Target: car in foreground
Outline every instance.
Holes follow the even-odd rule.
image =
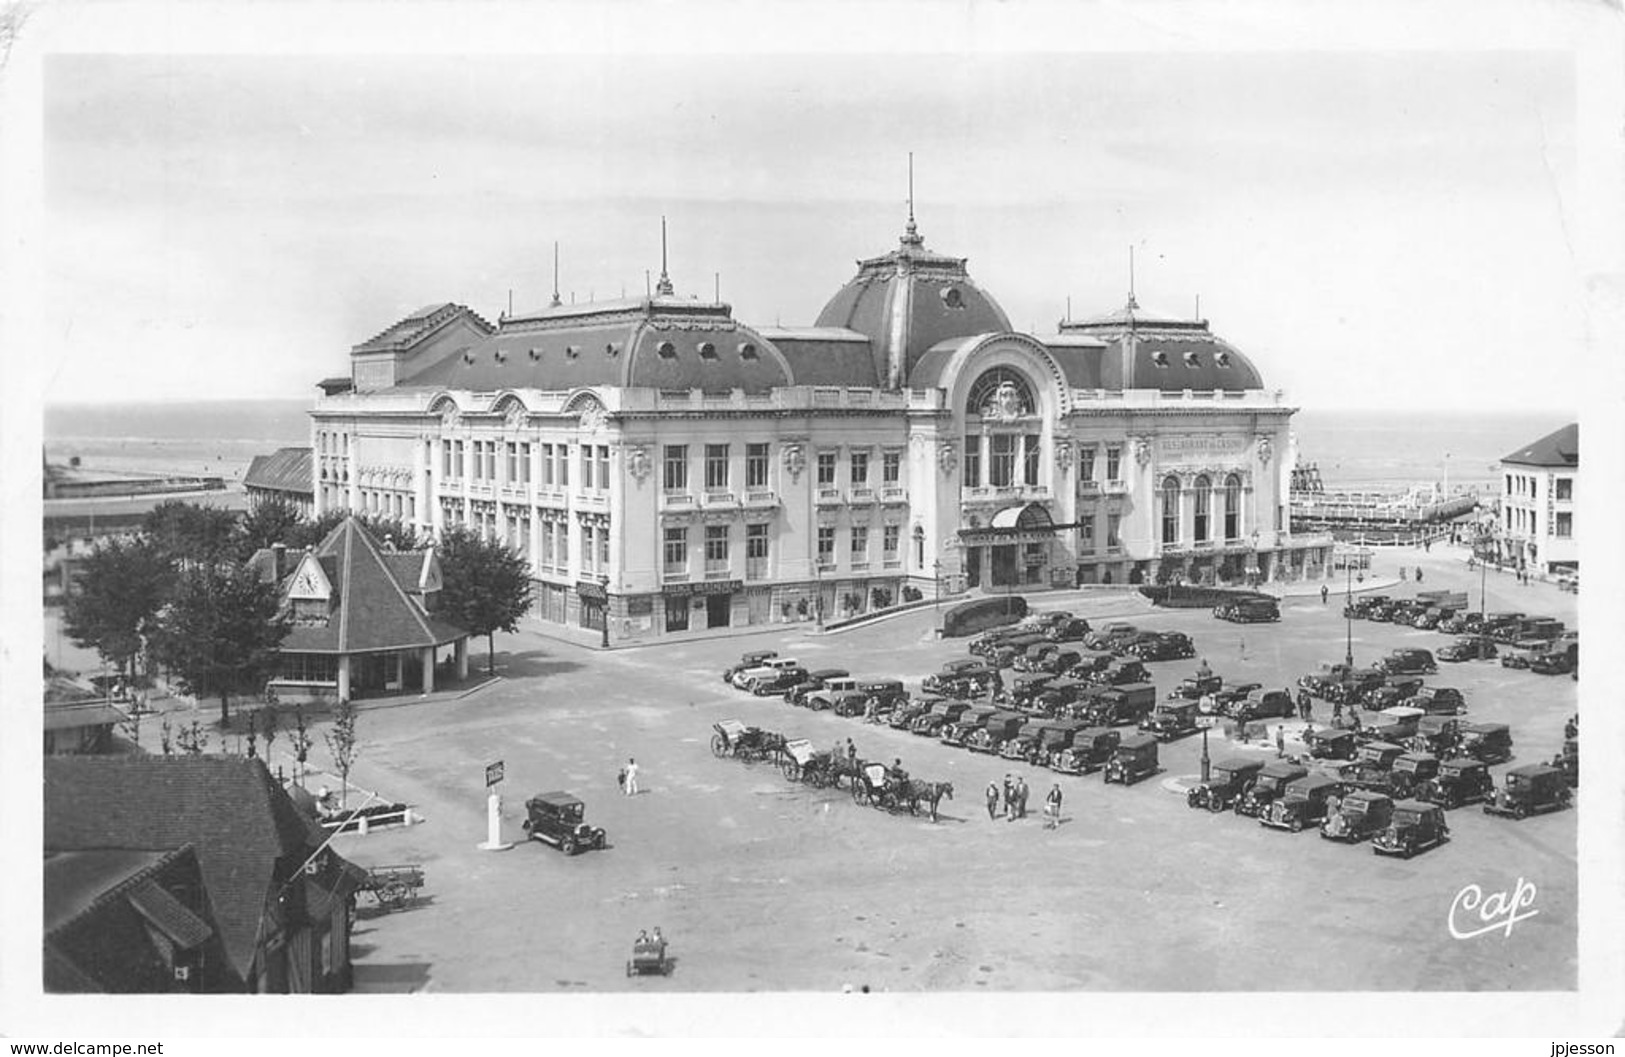
[[[1460,743],[1457,750],[1459,754],[1490,764],[1504,763],[1512,758],[1513,741],[1509,725],[1501,723],[1477,723],[1460,728]]]
[[[1327,818],[1330,804],[1345,791],[1344,784],[1336,778],[1322,774],[1308,774],[1289,783],[1281,795],[1273,800],[1259,817],[1260,824],[1296,833]]]
[[[735,676],[742,672],[761,666],[770,660],[777,658],[778,654],[776,650],[747,651],[741,655],[739,662],[725,669],[722,674],[723,681],[731,684]]]
[[[1329,816],[1321,825],[1321,836],[1326,839],[1349,843],[1356,843],[1373,837],[1390,823],[1393,811],[1393,799],[1387,795],[1368,791],[1355,791],[1343,799],[1337,814]]]
[[[947,700],[931,703],[928,711],[914,719],[909,726],[910,733],[919,736],[938,736],[946,725],[953,723],[973,705],[963,700]]]
[[[1503,786],[1482,807],[1486,814],[1522,819],[1530,815],[1560,810],[1570,805],[1573,794],[1561,770],[1546,764],[1533,764],[1511,769],[1505,773]]]
[[[1234,810],[1239,815],[1256,818],[1262,817],[1273,801],[1284,794],[1285,790],[1291,783],[1308,776],[1308,769],[1301,765],[1284,761],[1275,761],[1269,763],[1258,772],[1256,779],[1234,803]]]
[[[1449,829],[1443,809],[1436,805],[1414,800],[1401,800],[1394,804],[1389,824],[1373,837],[1372,844],[1374,854],[1397,855],[1408,859],[1419,851],[1439,846],[1449,838]]]
[[[1495,794],[1495,786],[1487,765],[1480,761],[1468,758],[1456,758],[1442,761],[1435,776],[1421,784],[1415,794],[1416,799],[1435,804],[1449,810],[1471,803],[1486,801]]]
[[[1157,773],[1160,769],[1158,758],[1158,740],[1146,735],[1135,735],[1121,741],[1113,753],[1105,768],[1103,779],[1105,783],[1115,782],[1126,785],[1134,784]]]
[[[1187,805],[1191,808],[1220,812],[1230,808],[1250,788],[1266,764],[1262,758],[1236,755],[1222,758],[1211,765],[1209,779],[1196,785],[1187,791]]]
[[[1281,618],[1279,603],[1274,599],[1264,599],[1260,598],[1226,602],[1214,607],[1212,613],[1218,619],[1239,623],[1278,622]]]
[[[1138,726],[1140,730],[1166,742],[1194,733],[1199,729],[1198,716],[1198,705],[1195,700],[1173,699],[1157,703],[1152,712],[1140,721]]]
[[[1460,637],[1441,648],[1436,654],[1436,660],[1455,663],[1481,659],[1491,659],[1497,657],[1498,647],[1491,638],[1480,636]]]
[[[584,821],[584,802],[572,794],[561,790],[537,794],[526,801],[527,816],[521,825],[528,839],[537,840],[554,846],[566,855],[574,855],[583,850],[604,848],[608,836],[603,828],[590,825]]]
[[[1417,648],[1402,648],[1394,650],[1387,656],[1378,661],[1378,666],[1385,674],[1434,674],[1438,669],[1432,653],[1428,650]]]
[[[1053,755],[1049,763],[1050,769],[1062,774],[1081,775],[1090,773],[1105,766],[1121,742],[1121,732],[1113,728],[1091,727],[1075,732],[1070,744]]]

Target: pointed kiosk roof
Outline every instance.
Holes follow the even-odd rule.
[[[468,632],[427,613],[413,595],[422,591],[434,552],[385,552],[362,524],[352,515],[342,522],[294,568],[294,581],[303,562],[317,561],[334,595],[328,622],[323,626],[296,623],[281,646],[284,652],[348,654],[440,646],[466,637]],[[407,586],[398,573],[414,567],[424,571]]]

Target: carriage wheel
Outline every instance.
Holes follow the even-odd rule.
[[[812,786],[817,789],[823,789],[828,783],[828,772],[824,769],[820,768],[816,768],[806,773],[806,776]]]
[[[854,802],[861,805],[866,803],[869,800],[867,791],[863,784],[854,776],[851,792]]]
[[[802,776],[802,766],[792,757],[786,757],[780,760],[780,768],[785,778],[792,782],[800,780]]]
[[[711,740],[711,749],[714,755],[718,757],[724,757],[729,754],[727,740],[720,734],[715,734]]]

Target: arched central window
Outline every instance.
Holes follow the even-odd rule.
[[[1196,478],[1194,485],[1195,492],[1194,501],[1194,541],[1199,543],[1207,542],[1210,538],[1211,479],[1204,474]]]
[[[1232,474],[1226,478],[1224,488],[1225,499],[1224,522],[1224,538],[1231,541],[1239,539],[1241,534],[1241,483],[1238,475]]]
[[[1178,537],[1179,504],[1180,486],[1177,477],[1170,475],[1163,480],[1161,488],[1162,508],[1162,544],[1169,545],[1177,543]]]
[[[965,410],[967,416],[991,419],[1011,419],[1036,413],[1037,406],[1029,381],[1018,371],[1005,367],[997,367],[984,372],[971,387]]]

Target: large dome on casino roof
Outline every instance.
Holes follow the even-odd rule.
[[[897,248],[884,255],[858,261],[858,273],[827,302],[816,321],[816,328],[844,328],[868,337],[878,379],[887,387],[905,386],[910,370],[929,348],[945,340],[1011,330],[1009,319],[993,297],[969,278],[965,259],[927,251],[911,216]]]
[[[1164,391],[1239,391],[1264,389],[1263,377],[1251,360],[1232,344],[1212,332],[1207,321],[1143,309],[1131,294],[1126,304],[1115,312],[1087,319],[1062,321],[1060,335],[1092,338],[1107,345],[1100,359],[1100,387],[1108,389],[1152,389]]]

